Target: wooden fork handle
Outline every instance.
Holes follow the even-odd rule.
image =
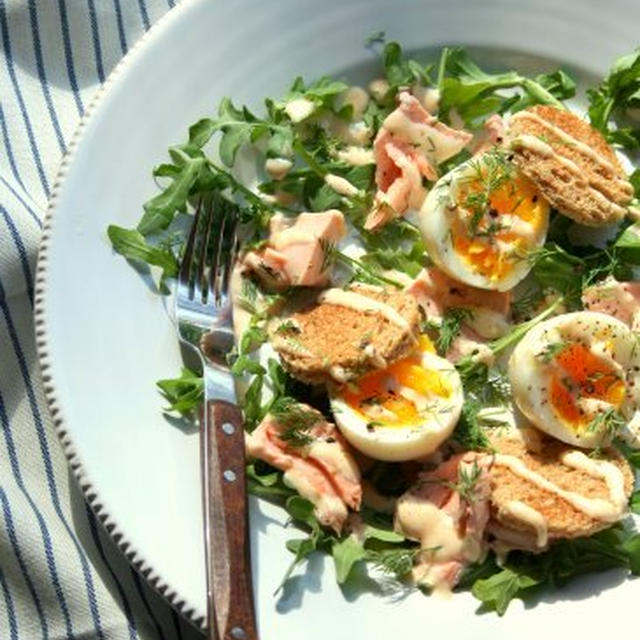
[[[258,640],[252,587],[245,467],[245,449],[242,413],[237,406],[221,400],[209,400],[205,409],[207,413],[204,440],[207,455],[209,492],[209,509],[205,508],[209,534],[208,549],[208,582],[210,590],[208,597],[213,599],[208,608],[210,613],[209,623],[211,632],[215,624],[210,612],[215,611],[219,640]]]

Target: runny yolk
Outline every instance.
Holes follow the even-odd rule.
[[[512,224],[505,223],[504,215],[513,216],[530,225],[533,234],[544,224],[549,212],[549,205],[538,193],[533,183],[524,176],[518,174],[514,179],[504,182],[488,195],[486,210],[475,231],[469,229],[469,223],[465,220],[459,219],[452,225],[454,250],[474,271],[494,281],[502,280],[511,270],[515,262],[530,249],[530,243],[527,237],[512,230]],[[486,187],[480,181],[474,181],[462,186],[459,190],[457,199],[459,206],[473,214],[475,210],[469,203],[476,201]]]
[[[577,403],[580,398],[592,398],[608,402],[616,408],[620,406],[624,399],[625,393],[625,383],[609,365],[593,353],[585,346],[579,343],[572,343],[563,349],[554,357],[554,361],[561,369],[553,374],[550,388],[551,402],[558,415],[575,428],[583,427],[589,423],[593,417],[584,414]]]
[[[449,398],[453,390],[450,383],[436,370],[428,369],[423,366],[420,354],[400,360],[383,370],[371,372],[359,379],[356,384],[344,389],[342,395],[345,402],[353,409],[363,414],[371,421],[385,426],[396,427],[419,424],[423,418],[414,402],[397,392],[388,390],[388,379],[394,380],[398,386],[408,388],[426,399]],[[419,346],[420,352],[431,352],[435,350],[428,336],[421,336]]]

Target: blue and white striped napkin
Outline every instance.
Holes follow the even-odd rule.
[[[174,0],[0,0],[0,39],[3,45],[0,66],[0,547],[0,640],[163,639],[199,638],[129,566],[93,516],[69,473],[45,404],[36,360],[33,323],[34,269],[44,214],[60,160],[91,98],[117,62],[146,30],[174,5]]]

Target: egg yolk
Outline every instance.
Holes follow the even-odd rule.
[[[487,193],[487,184],[480,180],[464,182],[458,190],[457,203],[464,213],[452,226],[452,243],[455,251],[472,270],[494,281],[500,281],[512,270],[514,263],[526,255],[531,243],[527,236],[536,234],[549,215],[549,204],[540,196],[532,182],[522,175],[518,174],[508,180],[497,180],[497,186]],[[514,217],[523,223],[519,232],[514,223]],[[522,232],[525,223],[530,233]]]
[[[454,390],[441,372],[423,367],[420,353],[394,363],[385,369],[372,372],[359,379],[356,383],[345,388],[341,394],[348,406],[364,415],[367,419],[376,424],[391,427],[402,427],[421,423],[423,416],[413,401],[401,394],[400,390],[396,391],[389,389],[389,382],[394,381],[394,387],[409,389],[427,400],[431,398],[449,398]],[[419,337],[419,351],[434,353],[435,349],[431,341],[425,334]]]
[[[618,408],[625,398],[625,383],[609,365],[583,345],[579,343],[571,343],[554,356],[554,361],[561,369],[554,373],[551,380],[550,397],[552,405],[559,416],[572,426],[577,429],[587,426],[594,416],[585,415],[578,403],[580,398],[590,398],[605,401]]]

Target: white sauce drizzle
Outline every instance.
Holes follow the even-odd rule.
[[[624,513],[626,508],[627,500],[624,483],[624,476],[620,469],[612,463],[604,460],[595,460],[590,458],[580,451],[571,451],[562,455],[561,459],[564,464],[568,466],[581,471],[593,477],[600,478],[604,480],[609,491],[611,503],[618,509],[620,513]]]
[[[511,142],[511,147],[515,149],[526,149],[545,157],[555,157],[556,160],[577,177],[583,178],[584,172],[575,162],[555,152],[551,146],[539,138],[528,134],[522,134],[513,138]],[[606,197],[601,191],[587,184],[587,189],[592,196],[601,204],[610,208],[616,213],[621,216],[626,215],[627,209]]]
[[[510,515],[519,521],[528,525],[534,529],[536,533],[536,543],[537,547],[541,548],[546,546],[548,541],[548,529],[547,522],[543,514],[521,501],[517,500],[512,500],[502,507],[501,511],[506,515]]]
[[[618,492],[610,496],[610,501],[599,498],[592,499],[575,492],[564,490],[540,474],[528,468],[521,459],[510,455],[496,454],[494,458],[494,464],[509,468],[514,474],[563,499],[579,511],[596,520],[607,522],[615,522],[624,514],[624,505],[620,505]],[[622,476],[620,470],[615,467],[617,473]],[[598,477],[603,477],[598,470]],[[607,485],[612,493],[608,480]]]
[[[318,298],[319,302],[323,302],[349,308],[366,313],[378,313],[391,322],[405,330],[410,331],[409,323],[392,307],[384,303],[351,291],[346,291],[336,288],[325,290]]]
[[[346,179],[337,175],[329,173],[324,178],[325,183],[334,191],[340,195],[351,197],[355,196],[359,194],[358,188]]]
[[[528,111],[521,111],[512,118],[516,119],[520,119],[524,118],[532,120],[543,126],[556,137],[574,148],[590,158],[604,168],[614,173],[614,179],[622,179],[616,173],[614,165],[588,145],[574,137],[562,129],[556,126],[532,112]]]
[[[530,134],[520,134],[512,139],[510,145],[514,149],[526,149],[545,157],[550,157],[554,155],[554,151],[552,147],[542,140]]]

